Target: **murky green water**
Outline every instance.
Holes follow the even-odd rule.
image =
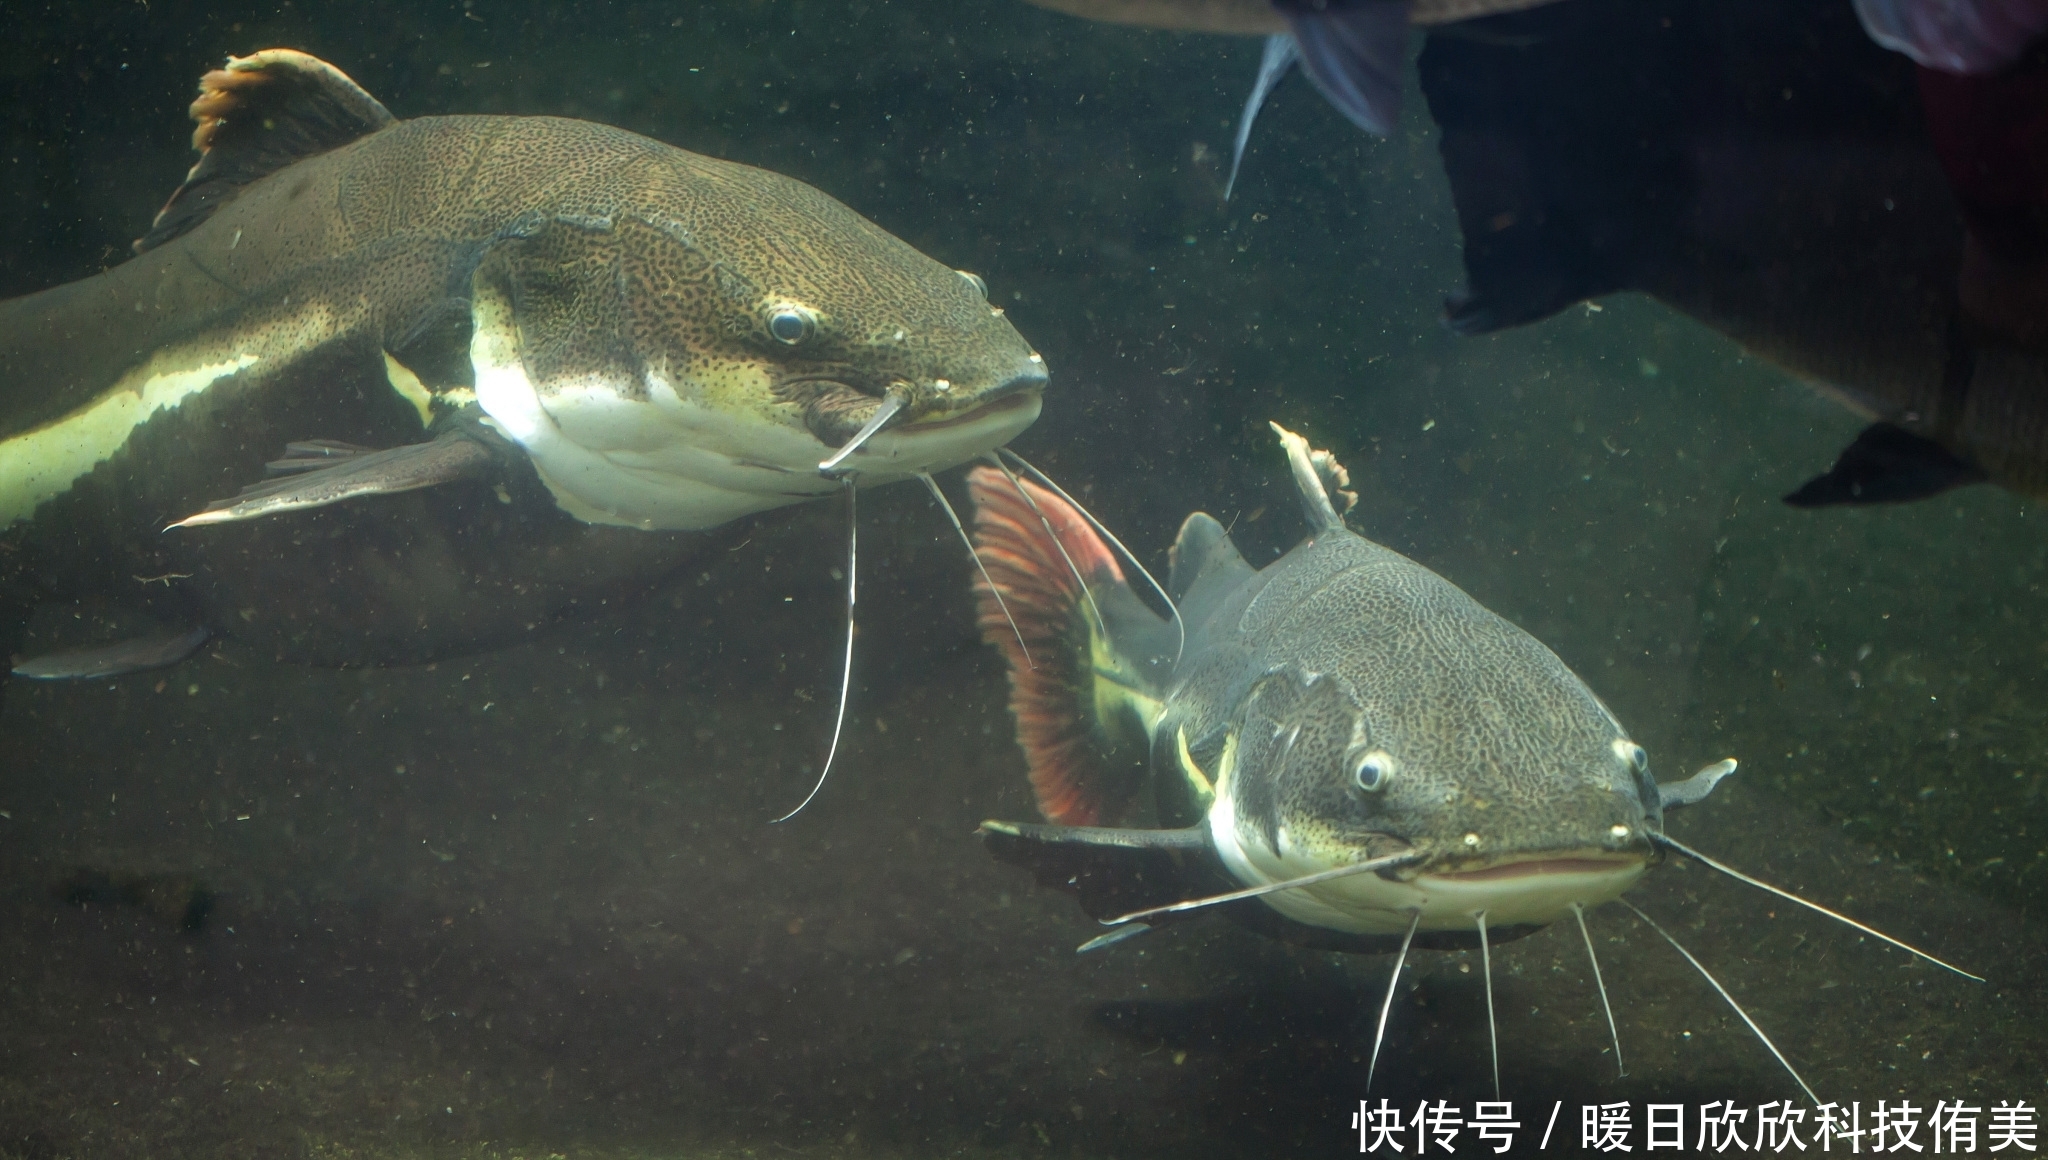
[[[1667,776],[1735,754],[1741,775],[1674,834],[1988,975],[1974,985],[1690,866],[1666,865],[1632,896],[1706,960],[1828,1100],[2033,1100],[2044,1094],[2043,817],[2048,550],[2039,510],[1987,487],[1898,508],[1793,512],[1775,499],[1824,466],[1861,424],[1708,330],[1637,296],[1618,296],[1494,338],[1458,339],[1436,325],[1440,299],[1459,285],[1458,232],[1419,96],[1394,140],[1361,136],[1296,80],[1269,107],[1233,203],[1217,196],[1255,43],[1093,26],[1004,2],[203,6],[157,0],[10,21],[4,245],[7,294],[85,275],[120,254],[187,165],[182,107],[199,70],[228,52],[289,43],[338,63],[400,115],[506,111],[588,117],[809,180],[948,264],[975,270],[1054,369],[1044,419],[1017,444],[1154,561],[1188,510],[1216,513],[1261,564],[1301,532],[1266,420],[1281,420],[1340,452],[1363,498],[1352,525],[1426,563],[1552,646],[1606,698]],[[1096,956],[1071,954],[1095,929],[1067,901],[990,862],[971,833],[982,818],[1032,816],[997,659],[976,641],[963,552],[926,496],[902,486],[863,499],[863,620],[846,754],[818,802],[788,825],[764,824],[801,798],[825,749],[837,671],[841,508],[771,514],[661,596],[502,652],[418,669],[324,671],[278,665],[230,641],[185,667],[97,684],[10,687],[0,736],[0,1156],[1304,1155],[1349,1151],[1386,961],[1290,950],[1221,924],[1191,924]],[[1798,1094],[1752,1036],[1667,946],[1612,907],[1594,919],[1629,1069],[1620,1079],[1575,933],[1558,928],[1496,951],[1503,1087],[1528,1121],[1553,1102],[1771,1100]],[[1399,994],[1374,1097],[1490,1099],[1484,1001],[1473,955],[1423,953]],[[82,872],[149,884],[150,904],[65,906],[52,896]],[[177,913],[201,891],[212,902],[201,932],[180,933]],[[36,641],[78,630],[53,608]]]

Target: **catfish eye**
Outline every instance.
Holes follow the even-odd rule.
[[[1625,738],[1616,738],[1610,742],[1611,751],[1618,757],[1627,762],[1639,777],[1647,773],[1649,762],[1648,754],[1642,747]]]
[[[982,298],[986,299],[988,290],[984,279],[975,273],[959,269],[956,273],[970,284]]]
[[[790,345],[796,345],[812,335],[815,330],[815,322],[811,314],[807,311],[792,307],[784,307],[776,310],[769,316],[767,323],[768,333],[777,341]]]
[[[1352,768],[1352,778],[1362,792],[1375,792],[1383,788],[1392,775],[1394,763],[1390,755],[1383,750],[1375,749],[1359,756]]]

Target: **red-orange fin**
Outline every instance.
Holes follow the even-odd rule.
[[[983,639],[1001,650],[1008,663],[1017,739],[1026,757],[1041,814],[1057,824],[1072,826],[1100,825],[1129,799],[1128,778],[1111,774],[1094,714],[1094,676],[1091,658],[1092,609],[1077,572],[1098,592],[1124,585],[1124,575],[1114,555],[1081,514],[1050,490],[983,466],[969,473],[968,482],[974,509],[973,542],[988,579],[974,578]],[[990,587],[991,581],[1008,606],[1008,617]]]
[[[189,112],[196,124],[192,145],[202,156],[153,221],[150,231],[133,244],[139,254],[193,229],[251,182],[305,158],[336,148],[391,124],[395,120],[388,110],[336,67],[298,50],[273,48],[230,59],[224,67],[207,72]]]

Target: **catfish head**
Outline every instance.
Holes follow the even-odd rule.
[[[832,492],[838,480],[819,471],[826,459],[865,486],[949,467],[1007,442],[1036,418],[1047,373],[1042,359],[988,300],[980,278],[941,265],[809,185],[773,173],[663,148],[579,195],[586,201],[522,220],[489,248],[472,277],[472,360],[479,402],[499,429],[524,448],[564,509],[589,522],[673,529],[699,528]]]
[[[1661,828],[1661,809],[1645,752],[1555,658],[1523,633],[1502,634],[1483,621],[1465,624],[1475,654],[1541,651],[1499,667],[1424,668],[1402,678],[1389,671],[1316,672],[1294,665],[1265,674],[1247,690],[1207,822],[1213,844],[1239,881],[1277,882],[1401,853],[1411,858],[1398,869],[1346,877],[1265,896],[1267,905],[1307,925],[1368,935],[1401,933],[1420,917],[1416,930],[1472,932],[1477,911],[1494,927],[1539,927],[1565,916],[1574,904],[1591,906],[1618,898],[1658,857],[1650,835]],[[1339,574],[1327,590],[1303,602],[1304,615],[1324,598],[1355,607],[1357,593],[1343,591],[1366,578]]]

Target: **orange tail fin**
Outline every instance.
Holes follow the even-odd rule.
[[[1092,720],[1091,614],[1087,594],[1075,571],[1097,590],[1124,584],[1123,572],[1106,544],[1079,513],[1051,491],[984,466],[969,473],[968,482],[974,507],[973,542],[989,580],[974,579],[982,637],[1003,652],[1008,663],[1017,739],[1026,756],[1039,807],[1045,818],[1062,825],[1098,825],[1117,803],[1105,799],[1106,776]],[[1008,618],[990,588],[991,580],[1008,606]]]

